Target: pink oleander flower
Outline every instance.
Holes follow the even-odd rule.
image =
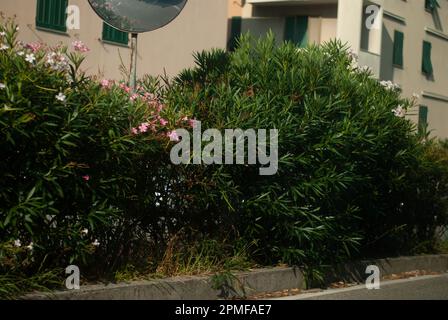
[[[29,49],[34,53],[35,53],[40,50],[43,46],[41,43],[33,42],[35,43],[29,43],[25,45],[25,48]]]
[[[147,132],[150,125],[149,123],[142,123],[138,128],[140,132],[141,133],[145,133]]]
[[[168,121],[166,119],[160,118],[159,121],[162,126],[166,126],[168,123]]]
[[[176,131],[175,130],[170,132],[166,135],[170,138],[170,141],[177,142],[180,140],[178,135]]]
[[[84,175],[82,178],[83,180],[88,181],[90,180],[90,176],[88,175]]]
[[[197,124],[198,121],[194,119],[189,119],[188,121],[190,126],[193,128],[194,128],[198,125]]]
[[[111,84],[111,83],[112,82],[107,79],[103,79],[102,81],[101,79],[100,85],[104,88],[110,88]]]
[[[131,95],[130,100],[131,101],[135,101],[139,96],[139,95],[134,93],[134,94]]]
[[[90,49],[81,41],[77,40],[72,42],[72,46],[74,47],[75,51],[77,51],[83,53],[90,51]]]
[[[146,91],[143,95],[143,97],[144,99],[152,104],[153,104],[157,103],[157,99],[155,95],[151,93],[147,92]]]
[[[133,128],[132,127],[131,132],[133,135],[137,135],[139,132],[137,128]]]
[[[130,93],[131,89],[131,88],[126,85],[122,83],[118,86],[125,91],[125,92]]]

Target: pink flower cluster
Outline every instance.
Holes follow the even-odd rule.
[[[141,123],[137,126],[130,129],[131,135],[137,135],[146,133],[150,131],[156,134],[160,129],[163,133],[163,136],[167,137],[172,141],[179,141],[180,138],[175,130],[171,131],[166,131],[170,123],[167,119],[163,118],[160,114],[163,110],[165,106],[155,95],[146,91],[143,87],[139,86],[136,88],[136,92],[133,93],[131,88],[122,82],[117,85],[122,91],[129,95],[129,100],[133,102],[138,100],[138,101],[146,103],[150,109],[150,113],[149,118],[153,119]],[[184,124],[176,123],[181,126],[185,126],[185,123],[193,129],[196,125],[196,120],[186,116],[180,119],[180,122],[184,122]],[[101,88],[110,89],[116,84],[113,80],[104,79],[100,81]]]
[[[176,131],[174,130],[175,131],[171,131],[167,133],[167,137],[171,140],[169,141],[178,142],[180,139]]]
[[[35,53],[43,48],[45,46],[41,43],[35,42],[33,43],[29,43],[25,45],[26,50],[27,49],[29,49],[34,53]]]
[[[106,89],[110,89],[114,83],[113,81],[106,79],[104,79],[100,81],[100,85],[104,88]]]
[[[131,88],[125,84],[124,83],[120,83],[119,86],[119,87],[127,93],[130,93],[131,92]]]
[[[90,49],[81,41],[77,40],[72,42],[72,46],[74,47],[74,50],[79,52],[84,53],[90,51]]]
[[[197,120],[195,119],[190,119],[190,118],[186,116],[181,119],[181,120],[188,123],[188,124],[191,128],[195,128],[196,126],[196,124]]]
[[[160,117],[161,116],[157,116],[156,119],[150,122],[146,122],[142,123],[137,127],[132,128],[131,131],[132,134],[135,135],[148,132],[150,129],[153,133],[157,131],[157,126],[160,125],[163,127],[167,126],[169,122],[165,119]]]

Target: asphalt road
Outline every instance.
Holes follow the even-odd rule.
[[[364,285],[349,288],[329,290],[317,293],[312,293],[289,297],[284,299],[289,300],[448,300],[448,273],[443,275],[418,277],[409,279],[388,281],[381,282],[381,288],[377,290],[367,290]]]

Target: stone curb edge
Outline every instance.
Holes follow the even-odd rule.
[[[213,289],[213,283],[212,276],[200,276],[178,277],[160,280],[142,281],[104,285],[93,285],[83,286],[80,290],[68,291],[59,291],[51,293],[35,293],[26,295],[22,299],[31,300],[214,300],[243,293],[248,296],[269,292],[274,292],[292,289],[304,289],[306,285],[304,274],[299,268],[271,268],[254,270],[246,272],[239,272],[230,277],[228,283],[234,284],[219,290]],[[364,282],[366,277],[365,270],[368,265],[375,265],[379,267],[382,276],[418,270],[423,270],[431,272],[448,272],[448,254],[443,255],[426,255],[420,256],[365,260],[336,266],[331,271],[326,273],[324,277],[327,283],[334,281],[347,281]]]

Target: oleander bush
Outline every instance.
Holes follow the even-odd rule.
[[[435,161],[428,153],[434,143],[426,142],[416,131],[414,125],[404,118],[406,110],[414,106],[414,99],[403,99],[394,83],[374,80],[369,69],[356,67],[356,58],[339,41],[300,49],[290,43],[277,46],[271,34],[265,39],[256,40],[247,35],[240,40],[239,47],[233,54],[218,50],[196,54],[197,66],[181,73],[167,93],[167,103],[189,111],[202,120],[203,128],[275,128],[279,130],[279,172],[271,177],[259,176],[256,166],[218,166],[206,168],[210,183],[220,186],[225,197],[223,214],[231,216],[240,234],[248,240],[256,240],[258,245],[257,258],[264,263],[286,262],[293,264],[317,265],[344,260],[350,257],[400,254],[412,252],[424,241],[433,240],[435,226],[447,224],[447,196],[446,162]],[[220,171],[219,182],[211,174]]]
[[[167,275],[236,269],[256,263],[268,265],[283,263],[305,266],[322,265],[362,256],[401,254],[419,251],[423,245],[428,252],[435,246],[435,228],[447,224],[447,148],[419,135],[404,115],[415,101],[402,98],[394,84],[374,80],[369,70],[356,67],[355,58],[339,41],[301,49],[289,43],[277,46],[272,35],[260,40],[242,36],[234,53],[216,50],[196,54],[196,67],[185,70],[172,80],[144,77],[134,94],[124,83],[85,75],[81,65],[88,48],[78,41],[70,48],[17,41],[18,32],[13,21],[7,20],[0,25],[0,297],[56,283],[69,263],[81,266],[83,279],[95,280],[115,273],[120,280],[127,274],[156,273]],[[169,160],[176,129],[192,130],[196,119],[201,121],[203,128],[279,129],[279,169],[274,176],[259,176],[259,165],[175,165]]]
[[[2,85],[0,92],[0,147],[2,158],[0,165],[0,219],[1,241],[15,241],[16,247],[27,247],[36,264],[28,264],[27,273],[32,274],[39,268],[55,266],[62,267],[73,263],[88,266],[97,261],[92,268],[100,274],[125,260],[134,250],[138,252],[146,233],[151,233],[151,240],[156,242],[166,237],[167,227],[160,218],[168,219],[171,210],[165,201],[157,201],[171,191],[165,188],[169,180],[173,179],[166,150],[170,142],[167,136],[173,118],[163,119],[164,106],[155,95],[142,91],[132,94],[126,85],[106,80],[99,82],[85,76],[79,69],[86,47],[77,42],[73,51],[60,46],[52,48],[39,44],[24,45],[16,41],[17,31],[10,21],[1,40],[4,44],[0,54],[0,77]]]

